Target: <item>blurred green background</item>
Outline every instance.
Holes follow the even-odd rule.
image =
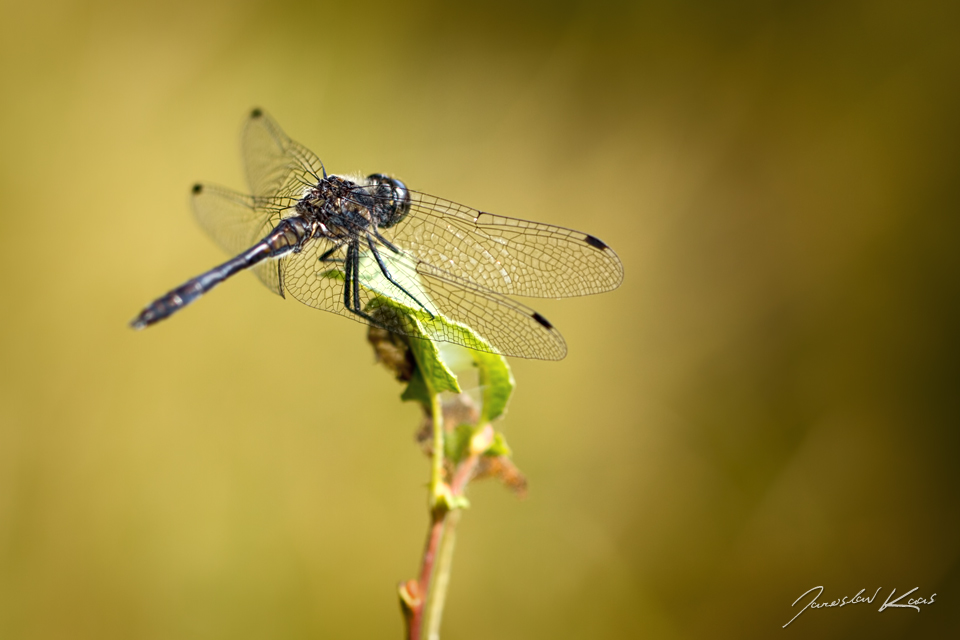
[[[273,296],[251,276],[240,276],[172,320],[140,334],[125,325],[149,300],[225,258],[192,220],[187,191],[197,179],[243,188],[237,135],[248,108],[261,105],[334,171],[390,172],[419,189],[490,211],[584,229],[615,246],[627,270],[620,290],[590,299],[530,302],[563,330],[571,351],[562,363],[513,361],[518,388],[502,427],[530,481],[530,497],[520,502],[494,483],[476,485],[462,522],[444,626],[444,638],[945,638],[960,631],[958,418],[960,178],[960,12],[954,3],[922,2],[407,3],[6,2],[0,12],[0,274],[0,639],[400,638],[396,583],[415,575],[426,527],[427,463],[412,442],[419,409],[399,402],[400,386],[374,362],[362,325]],[[824,584],[823,601],[875,588],[939,595],[919,613],[867,605],[806,612],[784,631],[798,595]]]

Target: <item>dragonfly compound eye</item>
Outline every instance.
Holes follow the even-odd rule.
[[[380,213],[378,227],[388,228],[399,222],[406,216],[410,209],[410,194],[405,184],[401,181],[382,174],[371,174],[367,179],[370,184],[370,191],[378,200]]]

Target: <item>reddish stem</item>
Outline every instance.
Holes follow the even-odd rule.
[[[472,478],[480,457],[478,454],[470,454],[467,458],[463,460],[456,470],[450,486],[451,494],[456,497],[462,496],[466,486]]]
[[[432,575],[444,529],[445,513],[440,515],[436,509],[432,516],[432,521],[422,558],[420,576],[417,583],[418,591],[417,601],[414,605],[409,619],[408,640],[420,640],[425,609],[428,598]]]
[[[444,532],[450,510],[443,508],[433,510],[431,525],[427,537],[421,564],[421,569],[417,587],[416,601],[411,608],[407,636],[408,640],[420,640],[426,611],[426,605],[429,600],[435,566]],[[461,496],[471,478],[479,461],[479,455],[471,454],[458,465],[450,486],[450,492],[452,496]]]

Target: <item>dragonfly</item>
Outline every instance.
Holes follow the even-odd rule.
[[[210,184],[194,184],[191,204],[200,225],[222,249],[234,257],[153,300],[129,325],[140,330],[176,313],[233,275],[248,269],[275,294],[399,334],[455,344],[509,356],[548,360],[561,360],[568,350],[561,333],[543,316],[510,296],[549,298],[584,296],[616,289],[623,280],[623,265],[613,249],[593,235],[552,225],[495,215],[408,188],[401,180],[377,172],[366,177],[329,174],[318,156],[288,137],[268,113],[254,108],[246,120],[240,140],[249,195]],[[385,309],[400,307],[409,313],[384,313]]]

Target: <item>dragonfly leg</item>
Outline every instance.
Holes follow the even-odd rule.
[[[373,231],[374,236],[389,249],[396,254],[400,254],[401,252],[399,249],[383,236],[379,232],[376,228]]]
[[[345,261],[341,259],[330,259],[330,256],[339,249],[343,245],[337,245],[330,249],[325,252],[318,257],[318,261],[326,263],[327,262],[340,263]]]
[[[377,320],[367,313],[363,311],[360,300],[359,291],[359,280],[358,276],[359,268],[359,249],[356,243],[350,243],[347,247],[347,252],[345,260],[344,301],[345,307],[350,311],[363,318],[370,323],[376,326],[383,326],[383,323]]]
[[[428,314],[432,320],[434,316],[422,303],[395,280],[381,257],[371,236],[367,233],[367,240],[371,251],[375,258],[384,277],[414,302],[418,306]],[[387,247],[393,247],[388,243]]]
[[[347,260],[353,263],[351,269],[353,277],[351,283],[353,293],[354,311],[360,315],[369,318],[363,311],[360,305],[360,298],[359,294],[360,290],[359,275],[359,249],[357,243],[354,242],[349,246]]]
[[[348,246],[344,269],[344,290],[343,294],[344,298],[344,304],[345,308],[352,311],[353,309],[351,305],[351,281],[353,276],[352,272],[353,264],[351,259],[351,247]]]

